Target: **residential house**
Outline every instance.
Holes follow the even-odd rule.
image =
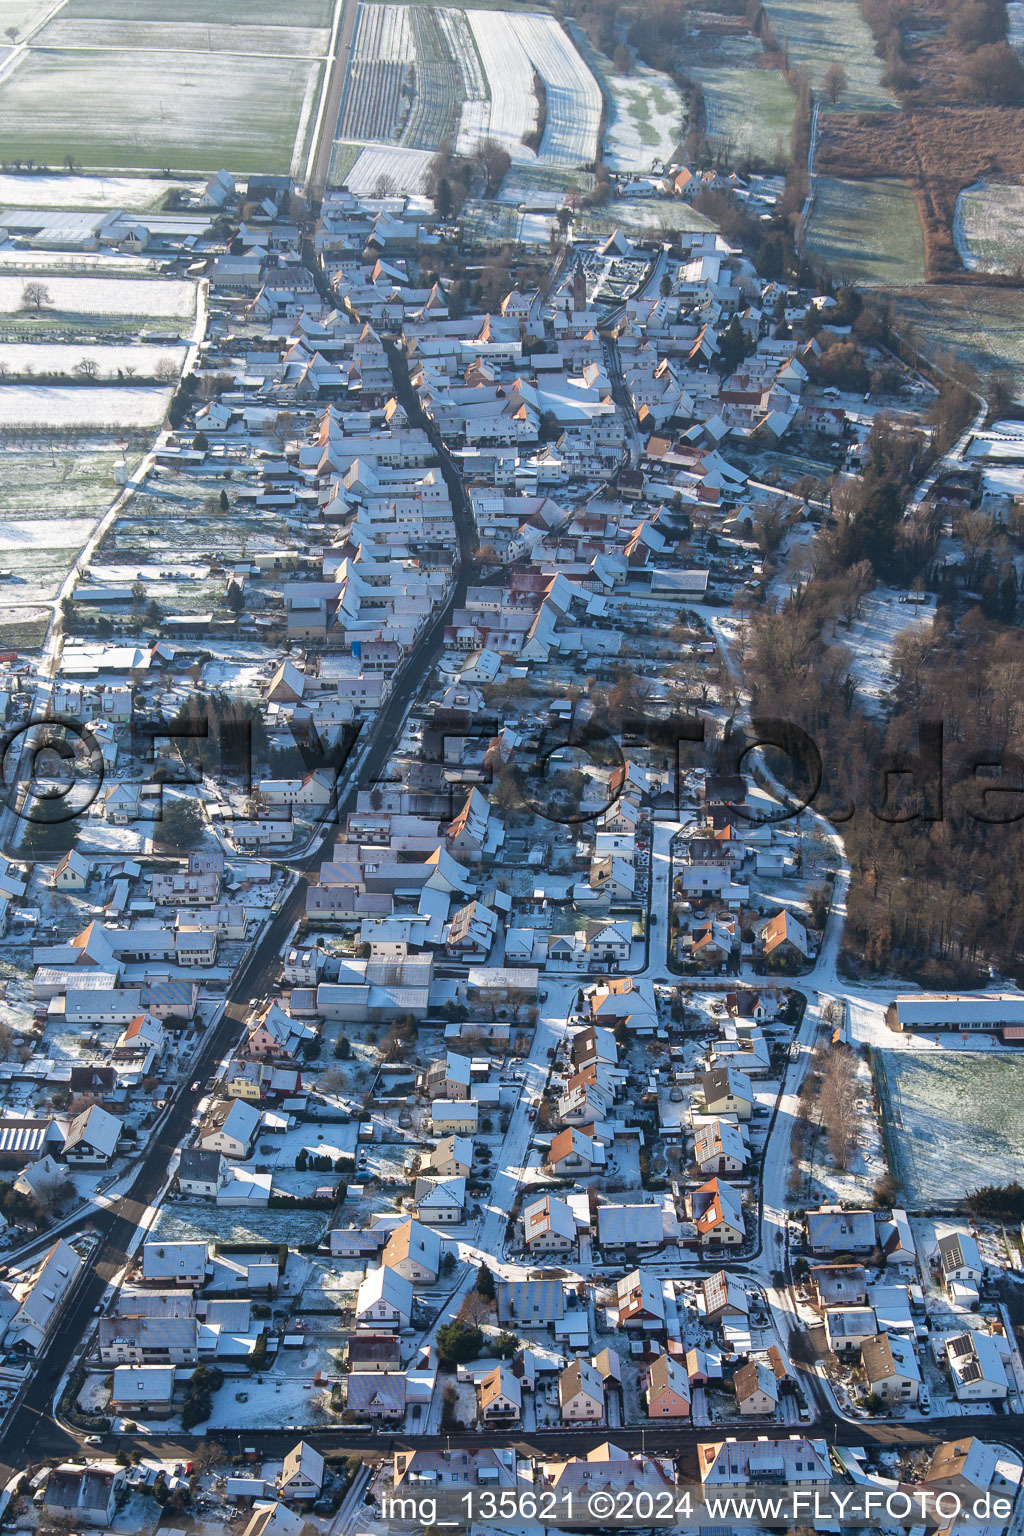
[[[687,1206],[690,1218],[695,1224],[701,1244],[737,1246],[744,1241],[745,1229],[741,1198],[737,1190],[715,1177],[693,1191],[687,1196]]]
[[[876,1246],[874,1214],[867,1210],[846,1211],[836,1205],[820,1207],[817,1211],[807,1211],[806,1220],[809,1249],[814,1254],[870,1254]]]
[[[955,1394],[959,1401],[997,1401],[1006,1399],[1009,1389],[1003,1356],[994,1336],[969,1329],[964,1333],[948,1336],[945,1340],[946,1355],[952,1376]]]
[[[368,1273],[358,1289],[355,1308],[356,1328],[373,1330],[388,1329],[398,1332],[409,1325],[413,1306],[413,1283],[384,1264]]]
[[[122,1132],[122,1122],[96,1103],[72,1119],[66,1135],[63,1150],[64,1157],[69,1166],[79,1166],[104,1167],[109,1165],[115,1155]]]
[[[697,1449],[698,1469],[702,1485],[707,1491],[746,1490],[751,1484],[780,1483],[805,1489],[828,1486],[833,1479],[828,1444],[822,1439],[809,1440],[799,1435],[792,1435],[782,1440],[761,1436],[751,1441],[730,1437],[723,1440],[698,1443]]]
[[[524,1205],[522,1214],[524,1245],[530,1253],[567,1252],[573,1247],[576,1239],[576,1225],[572,1211],[567,1203],[552,1196],[546,1195]]]
[[[111,1410],[116,1414],[137,1417],[165,1418],[171,1416],[176,1372],[174,1364],[160,1365],[125,1365],[114,1368],[110,1403]]]
[[[661,1280],[644,1270],[636,1269],[617,1281],[616,1298],[619,1328],[640,1329],[647,1333],[664,1331],[666,1321],[665,1301]]]
[[[260,1111],[240,1098],[216,1102],[205,1119],[198,1138],[198,1146],[203,1150],[220,1152],[228,1158],[244,1159],[250,1155],[262,1119]]]
[[[865,1306],[868,1300],[866,1271],[860,1264],[843,1264],[839,1265],[815,1265],[810,1268],[807,1279],[813,1294],[816,1307],[820,1311],[833,1306]]]
[[[918,1401],[922,1378],[912,1340],[902,1336],[883,1332],[870,1339],[865,1340],[861,1346],[861,1360],[869,1390],[887,1403]]]
[[[47,1477],[42,1505],[55,1529],[67,1520],[75,1530],[81,1527],[110,1528],[121,1494],[125,1491],[127,1474],[125,1469],[112,1464],[90,1464],[66,1463],[54,1467]]]
[[[305,1441],[301,1441],[285,1456],[277,1483],[278,1498],[289,1503],[311,1503],[319,1497],[323,1487],[325,1464],[323,1456]]]
[[[810,956],[810,946],[807,932],[802,922],[788,908],[784,908],[761,927],[759,937],[760,952],[767,964],[784,969],[794,968],[804,963]]]
[[[744,1169],[748,1160],[749,1152],[745,1134],[739,1125],[726,1120],[717,1118],[698,1124],[694,1136],[694,1163],[703,1175],[737,1173]]]
[[[566,1178],[587,1176],[604,1165],[603,1148],[580,1127],[568,1127],[553,1137],[545,1166],[556,1176]]]
[[[203,1286],[206,1282],[209,1266],[208,1246],[205,1242],[193,1241],[172,1242],[148,1238],[143,1245],[143,1260],[142,1279],[148,1283],[187,1285],[194,1288]]]
[[[462,1221],[465,1204],[466,1182],[463,1177],[445,1179],[417,1178],[414,1193],[417,1217],[423,1223],[452,1225]]]
[[[478,1387],[478,1400],[481,1419],[487,1423],[507,1423],[519,1421],[522,1413],[522,1386],[509,1365],[501,1364],[480,1380]]]
[[[3,1336],[3,1343],[6,1350],[33,1355],[40,1352],[53,1332],[65,1302],[83,1267],[83,1262],[73,1248],[63,1239],[58,1239],[47,1252],[26,1286],[16,1286],[14,1293],[19,1305]]]
[[[691,1392],[689,1378],[685,1367],[667,1354],[661,1354],[651,1364],[647,1373],[647,1384],[645,1394],[648,1416],[652,1419],[670,1418],[677,1419],[689,1417],[691,1408]]]
[[[596,1368],[587,1361],[578,1359],[571,1362],[559,1375],[558,1389],[560,1416],[565,1423],[596,1422],[603,1419],[605,1411],[605,1397],[602,1379]]]
[[[938,1259],[944,1285],[950,1291],[955,1285],[977,1291],[984,1276],[984,1266],[976,1240],[971,1234],[964,1232],[950,1232],[938,1238]]]
[[[717,1067],[703,1074],[701,1084],[706,1114],[714,1116],[735,1115],[739,1121],[748,1121],[752,1115],[754,1100],[750,1079],[742,1072],[730,1067]]]
[[[421,1162],[419,1172],[425,1176],[438,1177],[459,1177],[468,1178],[472,1168],[473,1144],[468,1137],[452,1135],[443,1138],[437,1145]]]
[[[740,1414],[746,1417],[775,1417],[778,1405],[778,1386],[775,1374],[770,1365],[759,1361],[751,1360],[734,1372],[733,1384]]]
[[[440,1271],[444,1245],[437,1233],[418,1221],[409,1219],[393,1229],[383,1250],[382,1262],[415,1284],[433,1285],[437,1280]]]

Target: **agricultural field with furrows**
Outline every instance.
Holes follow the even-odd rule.
[[[759,42],[749,34],[704,28],[693,34],[688,70],[701,87],[705,106],[705,133],[713,148],[736,162],[748,156],[780,164],[788,160],[795,107],[795,94],[777,69],[763,66],[764,55]]]
[[[632,202],[621,200],[607,206],[584,210],[574,218],[574,232],[577,239],[605,239],[617,229],[636,237],[651,236],[672,240],[680,233],[711,231],[717,228],[714,222],[680,200],[643,199]]]
[[[1011,273],[1024,266],[1024,187],[995,183],[981,183],[963,190],[958,196],[954,229],[957,250],[966,268],[988,272]]]
[[[453,52],[442,18],[448,14],[423,6],[410,8],[408,14],[415,49],[415,97],[401,140],[403,145],[415,149],[435,150],[443,140],[455,141],[459,132],[465,88],[461,71]]]
[[[211,0],[188,0],[169,17],[166,5],[147,0],[69,0],[35,35],[0,82],[0,157],[59,165],[69,153],[84,166],[139,168],[177,167],[204,173],[225,164],[234,171],[300,169],[313,121],[332,15],[329,0],[299,0],[282,26],[280,10],[261,0],[247,7],[214,6]]]
[[[874,1059],[895,1174],[907,1204],[916,1208],[937,1204],[946,1205],[983,1186],[1024,1179],[1024,1060],[1010,1052],[903,1051],[876,1051]]]
[[[471,11],[467,16],[486,76],[490,100],[483,133],[501,144],[515,160],[531,160],[535,158],[523,141],[537,126],[539,106],[535,91],[534,70],[526,51],[512,29],[511,17],[501,11]]]
[[[510,18],[515,34],[526,50],[532,65],[544,82],[546,102],[546,121],[537,156],[540,163],[576,165],[593,163],[597,156],[602,107],[601,93],[596,80],[567,35],[551,16],[515,15]]]
[[[820,96],[823,77],[831,64],[840,63],[845,71],[849,84],[837,103],[838,110],[881,110],[898,106],[892,93],[879,82],[884,65],[875,53],[875,41],[862,15],[859,0],[771,0],[768,8],[779,42],[785,42],[790,60],[795,68],[808,71],[814,89]]]
[[[828,265],[835,280],[865,285],[908,286],[924,282],[924,238],[913,194],[904,182],[894,179],[854,180],[820,177],[815,179],[815,202],[807,233],[808,249]]]
[[[397,139],[410,111],[415,91],[415,60],[408,7],[403,5],[361,4],[351,52],[340,117],[338,137],[349,141]]]
[[[597,80],[551,15],[479,9],[363,3],[360,8],[338,124],[334,176],[352,185],[353,157],[342,147],[364,144],[374,151],[389,143],[433,153],[443,141],[453,142],[459,154],[471,154],[485,136],[502,144],[517,163],[572,167],[588,165],[596,159],[603,100]],[[546,105],[543,132],[536,151],[525,142],[538,128],[540,108],[537,82],[541,82]],[[367,170],[360,157],[354,168],[360,186],[365,185]],[[395,164],[396,175],[407,178],[416,162]]]
[[[490,107],[485,131],[519,161],[535,158],[523,141],[537,128],[539,108],[534,75],[543,81],[546,99],[546,122],[536,158],[540,164],[573,166],[590,165],[596,158],[602,104],[600,90],[593,75],[554,18],[546,15],[510,14],[499,11],[471,11],[467,16],[482,60],[490,94]]]

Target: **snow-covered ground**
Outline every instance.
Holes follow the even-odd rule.
[[[49,428],[125,429],[157,426],[163,420],[171,394],[170,388],[154,386],[50,385],[20,383],[0,385],[0,428],[7,427],[44,429]]]
[[[180,279],[80,277],[51,275],[41,269],[36,280],[44,282],[48,293],[40,312],[52,320],[55,311],[71,314],[162,316],[194,318],[196,302],[196,284]],[[0,313],[22,312],[26,280],[23,276],[3,275],[0,279]]]
[[[851,672],[856,680],[860,707],[868,714],[881,714],[891,683],[890,669],[895,643],[904,632],[915,626],[928,627],[935,613],[935,599],[929,596],[918,602],[901,602],[897,593],[879,589],[867,595],[849,629],[840,628],[835,639],[851,652]]]
[[[71,373],[84,359],[96,365],[96,378],[106,379],[128,372],[151,377],[161,363],[170,363],[179,371],[185,355],[185,346],[127,345],[97,345],[87,342],[59,343],[34,343],[30,342],[0,343],[0,373],[22,374]]]
[[[895,1170],[909,1205],[947,1204],[986,1184],[1024,1179],[1024,1058],[1007,1051],[948,1051],[875,1053],[883,1111],[899,1165]]]
[[[344,180],[345,187],[355,195],[372,196],[377,195],[378,187],[386,183],[388,192],[395,195],[419,193],[424,191],[431,161],[434,157],[431,152],[386,145],[368,145],[361,152]]]
[[[0,205],[33,208],[69,208],[148,210],[164,197],[172,185],[184,185],[194,191],[200,190],[201,183],[171,183],[163,179],[140,177],[56,175],[50,174],[28,175],[2,174],[0,178]]]

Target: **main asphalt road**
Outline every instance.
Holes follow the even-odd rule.
[[[189,1071],[190,1083],[179,1087],[155,1139],[144,1149],[132,1187],[105,1211],[84,1212],[81,1225],[100,1234],[88,1268],[58,1324],[36,1361],[34,1374],[20,1406],[0,1434],[0,1478],[5,1480],[31,1460],[76,1451],[80,1442],[53,1418],[53,1399],[57,1387],[94,1318],[107,1287],[124,1268],[132,1242],[148,1210],[165,1185],[172,1156],[189,1131],[196,1107],[213,1068],[234,1045],[253,996],[265,996],[276,981],[282,948],[303,911],[309,874],[319,863],[323,849],[355,805],[359,789],[380,777],[402,732],[409,708],[430,676],[442,649],[444,632],[456,608],[464,605],[475,541],[472,518],[462,483],[450,459],[443,455],[442,469],[452,500],[458,547],[458,572],[449,597],[419,641],[370,731],[369,742],[357,765],[340,774],[336,806],[312,848],[292,864],[299,876],[245,963],[232,980],[224,1013],[202,1044]],[[405,376],[396,377],[396,387],[418,416],[418,405]],[[191,1080],[201,1085],[192,1092]]]

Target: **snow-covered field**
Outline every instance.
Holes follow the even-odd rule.
[[[13,374],[71,373],[84,359],[95,364],[97,378],[116,378],[119,374],[152,377],[161,363],[170,362],[179,372],[185,355],[185,347],[135,345],[94,345],[85,342],[68,344],[0,343],[0,377],[6,372]]]
[[[41,270],[32,280],[44,283],[49,295],[40,312],[52,318],[54,311],[69,314],[92,314],[118,316],[162,316],[191,319],[195,314],[196,284],[180,279],[77,277],[52,276]],[[0,313],[22,313],[26,278],[18,276],[2,275],[0,279]]]
[[[0,428],[78,428],[124,430],[158,425],[163,419],[171,393],[170,389],[155,386],[123,387],[18,384],[0,385]]]
[[[499,11],[473,10],[466,13],[484,67],[491,98],[484,132],[503,145],[515,161],[557,165],[576,166],[594,161],[597,151],[597,138],[601,113],[601,93],[593,75],[553,16],[535,14],[511,14]],[[537,125],[538,106],[534,88],[534,71],[544,80],[548,115],[537,156],[522,141]],[[465,121],[460,138],[466,133]]]
[[[163,179],[139,177],[56,175],[16,175],[2,174],[0,178],[0,205],[32,208],[149,210],[166,195],[170,186],[185,186],[192,190],[199,190],[200,183],[171,183]]]
[[[980,182],[961,191],[957,197],[954,227],[954,234],[957,251],[966,269],[992,272],[1012,272],[1024,258],[1024,187],[999,183]]]
[[[877,589],[864,599],[859,614],[848,630],[840,628],[836,638],[852,652],[851,671],[856,680],[861,708],[870,714],[881,714],[890,685],[890,669],[894,646],[900,635],[915,625],[929,626],[935,611],[935,599],[928,597],[919,602],[900,602],[898,594]]]
[[[528,54],[513,30],[511,17],[501,11],[470,10],[467,16],[483,65],[491,97],[484,132],[503,146],[515,160],[534,160],[534,155],[524,145],[523,138],[536,127],[538,107],[533,84],[533,68]]]
[[[396,194],[415,194],[423,192],[433,154],[430,152],[384,145],[363,148],[343,183],[353,194],[373,196],[384,177],[389,190]]]
[[[609,59],[595,51],[579,28],[573,28],[573,38],[590,68],[601,77],[608,98],[603,146],[605,162],[615,171],[646,173],[672,159],[681,138],[685,104],[682,93],[668,74],[651,69],[636,59],[629,76],[615,72]]]
[[[904,1198],[910,1207],[947,1204],[986,1184],[1024,1179],[1024,1058],[1009,1051],[880,1051],[874,1054],[884,1115],[897,1166],[893,1170],[902,1185]]]
[[[540,163],[576,165],[589,164],[596,158],[602,106],[601,93],[596,80],[567,35],[552,16],[537,14],[518,14],[510,17],[515,33],[545,84],[547,117],[538,155]]]

